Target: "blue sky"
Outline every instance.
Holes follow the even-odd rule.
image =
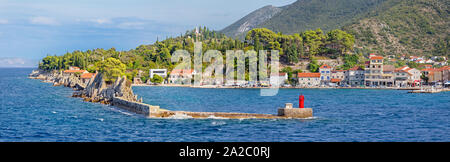
[[[253,11],[266,5],[283,6],[294,2],[296,0],[145,0],[128,0],[124,1],[104,0],[79,0],[73,1],[51,0],[0,0],[0,58],[19,58],[37,60],[49,54],[61,55],[67,51],[114,47],[119,50],[128,50],[143,44],[151,44],[158,38],[163,39],[168,36],[177,36],[181,33],[200,25],[216,30],[220,30]]]

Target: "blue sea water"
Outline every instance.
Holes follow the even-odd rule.
[[[280,89],[278,95],[270,97],[261,97],[259,89],[202,89],[175,87],[133,87],[135,93],[144,98],[144,102],[172,110],[227,112],[269,113],[275,114],[278,107],[282,107],[287,102],[297,103],[299,93],[305,94],[306,99],[305,106],[313,108],[315,117],[311,119],[280,119],[276,120],[260,119],[150,119],[109,106],[93,103],[84,102],[79,98],[70,97],[73,91],[69,88],[63,87],[54,87],[50,84],[26,78],[32,69],[22,68],[0,68],[0,141],[161,141],[165,142],[174,141],[240,141],[245,142],[276,141],[395,141],[450,141],[450,92],[431,94],[409,94],[405,91],[393,90],[305,89]]]

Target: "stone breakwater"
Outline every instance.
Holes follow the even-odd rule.
[[[133,94],[131,81],[130,81],[125,77],[120,77],[116,78],[115,82],[111,84],[107,84],[105,81],[104,75],[100,73],[86,82],[82,80],[75,74],[65,74],[60,71],[49,72],[41,70],[34,70],[28,77],[32,79],[39,79],[44,82],[51,83],[55,86],[64,86],[72,88],[75,91],[71,97],[81,97],[84,101],[91,102],[97,102],[114,106],[122,109],[149,117],[160,118],[216,118],[239,119],[253,118],[260,119],[306,118],[312,117],[312,109],[306,113],[286,113],[274,115],[270,114],[233,113],[221,112],[199,112],[177,111],[173,111],[162,109],[158,106],[151,105],[143,103],[142,98],[138,99],[138,96]],[[288,109],[286,111],[305,111],[298,109],[298,110]]]

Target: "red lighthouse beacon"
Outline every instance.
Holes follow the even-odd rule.
[[[303,95],[301,94],[299,97],[299,108],[304,108],[304,100],[305,100]]]

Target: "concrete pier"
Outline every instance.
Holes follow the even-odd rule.
[[[279,108],[278,111],[278,116],[281,116],[291,118],[306,118],[311,117],[313,116],[313,112],[312,108],[293,108],[293,107],[292,103],[286,103],[285,108]]]
[[[276,119],[299,118],[305,118],[312,117],[312,108],[301,108],[303,109],[296,108],[292,108],[292,104],[286,104],[286,108],[280,108],[277,115],[267,114],[242,113],[224,112],[200,112],[178,111],[173,111],[162,109],[158,106],[153,106],[148,104],[137,102],[128,101],[123,99],[119,97],[115,97],[111,104],[114,106],[139,114],[145,115],[146,117],[165,118],[174,118],[178,117],[195,118],[201,119],[212,118],[238,119]]]

